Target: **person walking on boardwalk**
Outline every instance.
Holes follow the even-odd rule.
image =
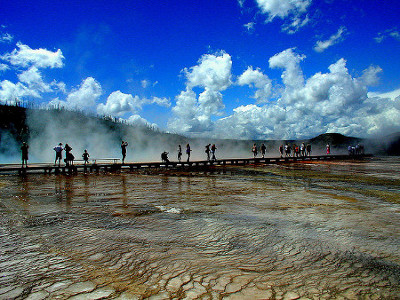
[[[24,166],[24,162],[25,164],[25,166],[28,167],[27,165],[28,157],[28,153],[29,145],[25,142],[24,141],[21,147],[22,161],[22,169]]]
[[[64,150],[62,146],[62,143],[60,143],[55,147],[53,149],[56,153],[54,166],[55,165],[57,164],[57,159],[58,161],[58,165],[60,168],[60,164],[62,159],[62,151]]]
[[[211,150],[212,156],[211,160],[215,161],[216,159],[215,153],[217,148],[215,144],[214,143],[211,147]]]
[[[205,146],[205,152],[207,156],[207,161],[210,161],[210,148],[211,144],[209,144]]]
[[[257,155],[257,153],[258,153],[256,144],[254,142],[252,149],[253,155],[255,159]]]
[[[284,149],[283,145],[280,145],[279,147],[280,157],[282,158],[283,157]]]
[[[82,157],[84,161],[84,165],[86,165],[88,162],[90,156],[86,149],[85,148],[83,155],[82,153]]]
[[[326,146],[326,154],[329,155],[330,153],[330,146],[329,142]]]
[[[260,148],[262,157],[263,158],[264,158],[266,153],[266,147],[264,143],[263,142]]]
[[[182,148],[180,144],[178,146],[178,161],[181,162],[182,152]]]
[[[187,144],[186,149],[187,158],[187,162],[189,162],[190,158],[191,151],[192,151],[189,144]]]
[[[124,164],[126,155],[126,147],[128,146],[128,142],[126,142],[122,141],[121,143],[122,159],[122,164]]]

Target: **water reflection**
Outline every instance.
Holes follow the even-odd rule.
[[[387,173],[388,161],[375,160],[370,163],[297,164],[228,169],[224,172],[150,175],[134,174],[89,174],[74,176],[34,176],[0,178],[1,214],[3,218],[1,225],[1,283],[10,289],[0,289],[0,298],[27,297],[67,298],[75,296],[92,299],[133,299],[155,297],[159,299],[177,298],[244,299],[295,299],[299,298],[320,299],[397,298],[400,293],[400,231],[399,178]],[[25,274],[23,282],[17,274]]]

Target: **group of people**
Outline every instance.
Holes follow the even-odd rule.
[[[256,144],[254,142],[252,149],[251,148],[253,155],[253,157],[256,158],[258,154],[258,149]],[[266,153],[266,147],[264,143],[260,146],[260,153],[261,151],[262,158],[264,158]]]
[[[289,144],[281,145],[279,147],[279,151],[281,159],[283,156],[288,157],[292,156],[295,157],[299,157],[310,156],[312,151],[311,148],[311,144],[307,144],[307,145],[303,142],[300,146],[295,144],[294,143],[291,147]]]
[[[65,144],[64,148],[62,143],[60,143],[52,149],[56,152],[54,165],[57,165],[57,161],[58,162],[58,166],[60,166],[62,158],[62,152],[65,151],[65,157],[64,161],[67,167],[74,164],[75,157],[72,153],[72,147],[67,144]],[[85,165],[88,163],[90,155],[89,154],[87,150],[88,149],[85,149],[82,155],[83,160]]]
[[[303,142],[300,146],[295,144],[291,145],[287,144],[279,146],[280,157],[301,157],[310,156],[312,151],[311,148],[311,144],[306,144]],[[64,161],[66,166],[73,165],[75,158],[72,152],[72,147],[67,144],[64,147],[62,143],[60,143],[52,149],[56,152],[54,165],[60,166],[62,159],[62,152],[65,151],[65,157]],[[207,161],[216,161],[216,152],[217,148],[215,144],[206,144],[205,149],[206,157]],[[27,167],[29,145],[25,142],[23,142],[21,147],[22,161],[22,167]],[[364,154],[364,146],[359,144],[355,146],[348,146],[349,155],[357,155]],[[127,151],[128,142],[122,140],[121,144],[122,162],[124,165]],[[90,156],[86,148],[82,155],[85,166],[88,162]],[[165,151],[161,153],[161,160],[166,163],[169,163],[168,152]],[[192,150],[189,143],[186,146],[187,163],[188,161],[189,163]],[[181,162],[182,158],[182,146],[178,144],[177,154],[178,162]],[[266,147],[263,142],[259,149],[261,154],[261,157],[264,158],[266,154]],[[258,148],[255,142],[251,150],[255,159],[258,154]],[[330,155],[330,144],[326,144],[326,154]]]
[[[350,146],[349,144],[348,148],[348,152],[350,156],[356,155],[360,155],[364,154],[364,146],[360,144],[355,145],[357,146]]]

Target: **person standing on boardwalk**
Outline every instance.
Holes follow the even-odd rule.
[[[25,166],[28,167],[27,165],[28,157],[28,153],[29,145],[25,142],[24,141],[21,147],[22,161],[22,169],[24,166],[24,162],[25,164]]]
[[[211,147],[211,150],[212,156],[211,160],[215,161],[216,159],[215,153],[217,148],[215,144],[214,143]]]
[[[191,151],[192,151],[189,144],[187,144],[186,149],[187,158],[187,162],[189,162],[190,158]]]
[[[266,147],[264,143],[263,142],[260,148],[262,156],[262,158],[264,158],[266,153]]]
[[[82,157],[84,161],[84,164],[85,166],[88,162],[90,156],[86,149],[85,149],[83,154]]]
[[[257,156],[257,152],[258,153],[256,144],[254,142],[252,149],[253,154],[254,158]]]
[[[72,165],[73,160],[72,158],[73,156],[71,152],[72,148],[73,147],[70,147],[67,143],[64,148],[66,155],[65,162],[67,166],[69,166],[71,162]]]
[[[280,157],[282,158],[283,157],[284,149],[283,145],[280,145],[279,147]]]
[[[306,156],[310,156],[311,154],[311,150],[312,152],[311,148],[311,144],[307,144],[306,149]]]
[[[178,161],[181,162],[182,153],[182,149],[180,143],[178,146]]]
[[[55,161],[54,165],[56,165],[57,164],[57,160],[58,160],[58,165],[60,168],[60,164],[62,159],[62,151],[64,150],[62,146],[62,143],[58,143],[60,144],[52,149],[56,152]]]
[[[326,146],[326,154],[329,155],[330,153],[330,146],[329,142]]]
[[[126,142],[122,141],[121,143],[122,159],[122,164],[124,164],[126,155],[126,147],[128,146],[128,142]]]
[[[207,161],[210,161],[210,148],[211,144],[209,144],[205,146],[205,152],[207,156]]]

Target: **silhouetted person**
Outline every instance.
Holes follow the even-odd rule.
[[[192,151],[189,144],[187,144],[186,149],[187,158],[187,162],[189,162],[190,158],[191,151]]]
[[[168,155],[169,153],[165,151],[161,154],[161,156],[162,162],[169,163]]]
[[[263,158],[264,158],[266,153],[266,147],[264,143],[263,142],[260,148],[262,157]]]
[[[62,143],[59,143],[59,145],[53,148],[55,150],[56,154],[55,159],[55,164],[54,162],[55,166],[57,163],[57,159],[58,161],[58,165],[59,167],[62,159],[62,151],[64,150],[62,146]]]
[[[211,147],[212,158],[211,159],[215,161],[216,159],[215,153],[217,148],[215,144],[214,143]]]
[[[311,148],[311,144],[307,144],[306,149],[306,155],[309,156],[310,156],[312,151]]]
[[[210,148],[211,144],[209,144],[205,146],[205,152],[207,156],[207,161],[211,160],[210,159]]]
[[[85,149],[83,154],[82,155],[83,161],[84,159],[84,161],[85,166],[88,162],[90,156],[86,149]]]
[[[123,165],[125,160],[126,154],[126,147],[128,146],[128,142],[126,142],[122,141],[121,145],[122,157],[122,163]]]
[[[70,147],[67,143],[64,148],[66,155],[65,162],[68,167],[71,164],[73,164],[74,157],[71,152],[72,148],[73,147]]]
[[[21,147],[22,163],[22,169],[24,166],[24,164],[25,162],[25,166],[28,167],[27,165],[28,157],[28,153],[29,145],[25,142],[24,141]]]
[[[178,161],[181,162],[182,153],[182,149],[181,145],[178,145]]]

